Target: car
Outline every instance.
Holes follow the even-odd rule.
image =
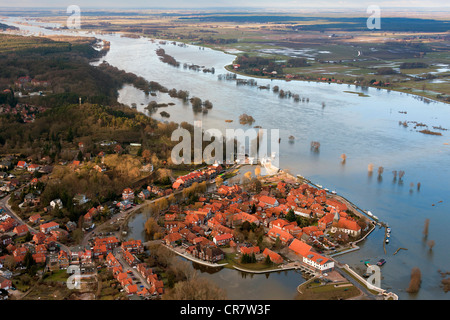
[[[378,266],[383,266],[386,262],[386,260],[384,259],[380,259],[377,263]]]

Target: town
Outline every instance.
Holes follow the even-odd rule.
[[[3,157],[1,164],[6,172],[2,174],[2,189],[0,234],[2,253],[0,257],[0,287],[18,298],[30,291],[28,275],[46,277],[55,273],[61,275],[76,265],[84,277],[95,279],[99,272],[107,275],[109,281],[114,281],[116,286],[115,299],[161,299],[165,292],[168,281],[163,272],[154,272],[152,266],[145,262],[149,255],[148,244],[153,243],[166,248],[188,260],[211,267],[229,267],[248,272],[271,272],[279,270],[299,269],[310,277],[329,277],[335,269],[335,262],[329,255],[352,248],[352,243],[364,237],[372,230],[375,224],[329,192],[310,185],[282,172],[264,177],[259,166],[240,164],[226,167],[218,164],[207,166],[172,179],[172,184],[162,188],[151,184],[141,189],[125,188],[118,199],[90,207],[77,222],[62,218],[63,202],[59,199],[52,199],[49,206],[42,208],[40,194],[54,168],[43,157],[37,165],[20,159],[14,166],[15,156]],[[146,224],[147,242],[126,238],[125,218],[146,210],[154,211]],[[71,200],[78,206],[85,206],[91,203],[85,194],[78,194]],[[84,164],[82,160],[55,164],[75,170]],[[101,174],[108,169],[101,162],[92,168]],[[20,199],[20,205],[10,205],[9,198]],[[245,168],[246,172],[239,180],[238,173]],[[107,232],[100,232],[100,226],[108,226]],[[149,172],[153,172],[153,165],[145,165]],[[147,229],[150,220],[156,223]],[[158,203],[158,209],[151,208]]]

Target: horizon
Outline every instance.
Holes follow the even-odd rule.
[[[407,10],[425,10],[450,11],[450,2],[447,0],[433,0],[425,2],[416,0],[407,0],[393,1],[389,0],[379,1],[375,3],[371,0],[342,0],[337,2],[328,0],[317,0],[313,2],[304,3],[296,0],[287,0],[277,1],[275,6],[273,1],[263,0],[217,0],[213,6],[210,1],[200,0],[194,0],[187,3],[181,0],[172,0],[166,1],[164,7],[159,3],[150,3],[144,0],[128,0],[125,5],[122,1],[114,0],[100,0],[94,1],[94,6],[92,0],[80,0],[76,1],[68,0],[41,0],[39,7],[34,0],[21,0],[20,4],[7,2],[4,0],[0,0],[0,9],[10,9],[21,10],[25,9],[42,10],[53,10],[64,9],[71,5],[77,5],[86,9],[93,10],[185,10],[255,10],[259,11],[272,10],[312,10],[316,11],[329,10],[359,10],[364,9],[371,5],[376,5],[384,9]]]

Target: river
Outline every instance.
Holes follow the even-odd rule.
[[[159,109],[170,113],[169,120],[174,122],[202,120],[204,128],[242,128],[238,120],[240,114],[247,113],[256,120],[254,124],[267,129],[280,129],[279,158],[280,166],[294,174],[299,174],[338,193],[363,208],[370,211],[391,227],[392,232],[386,255],[383,249],[384,230],[378,229],[360,244],[361,250],[337,257],[340,262],[347,263],[356,270],[362,270],[364,260],[376,261],[383,257],[387,262],[382,268],[382,287],[398,294],[400,299],[449,299],[441,286],[440,271],[450,271],[450,256],[445,244],[450,243],[448,228],[450,221],[450,168],[450,136],[448,131],[440,131],[442,136],[429,135],[418,132],[421,128],[414,129],[411,122],[408,127],[399,126],[399,121],[414,121],[424,123],[433,131],[432,126],[450,128],[450,107],[444,103],[429,101],[408,94],[373,88],[361,88],[350,85],[278,80],[256,79],[259,85],[278,86],[310,100],[296,103],[293,99],[282,99],[271,91],[245,85],[237,86],[234,81],[218,81],[218,75],[227,73],[224,67],[233,61],[234,56],[223,52],[191,45],[184,47],[170,44],[162,45],[144,38],[134,39],[111,35],[85,34],[110,41],[111,49],[103,59],[114,66],[171,88],[188,90],[191,95],[210,100],[214,106],[207,114],[194,113],[190,106],[159,92],[155,98],[129,86],[120,89],[119,101],[130,105],[135,102],[139,111],[146,112],[144,108],[152,99],[158,102],[174,102],[173,106]],[[254,276],[251,281],[243,280],[237,271],[223,269],[215,273],[201,273],[226,288],[229,299],[289,299],[294,295],[296,286],[305,280],[295,272],[264,276]],[[199,72],[171,66],[160,61],[155,52],[159,46],[179,62],[215,68],[215,74]],[[420,292],[414,295],[406,293],[412,267],[419,267],[422,273],[422,282]],[[130,221],[134,236],[142,235],[144,217],[136,217]],[[60,32],[32,26],[15,25],[31,32],[56,33]],[[406,172],[401,182],[393,179],[393,170]],[[320,141],[320,152],[311,152],[310,141]],[[428,239],[422,237],[426,218],[430,219]],[[373,175],[368,175],[368,166],[371,162],[374,166]],[[427,244],[428,240],[435,240],[435,245],[431,251]],[[378,178],[377,170],[381,165],[385,172]],[[346,163],[342,165],[340,156],[345,153],[347,157]],[[157,112],[151,117],[166,122]],[[399,247],[408,248],[394,255]],[[367,96],[360,96],[350,92],[361,92]],[[288,138],[291,134],[296,138],[292,143]],[[246,294],[242,294],[242,286],[247,288]],[[227,118],[234,121],[227,124]],[[85,35],[81,30],[77,35]]]

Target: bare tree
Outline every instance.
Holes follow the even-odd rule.
[[[371,176],[372,176],[373,172],[373,168],[374,166],[371,162],[368,166],[368,175]]]
[[[430,251],[432,251],[433,248],[435,244],[435,241],[433,240],[429,240],[427,243]]]
[[[397,171],[395,170],[393,171],[392,172],[392,173],[394,177],[394,181],[396,181],[397,177]]]
[[[320,146],[320,142],[316,141],[312,141],[311,144],[311,149],[314,151],[319,151]]]
[[[175,284],[174,288],[170,290],[162,296],[164,300],[226,300],[226,292],[222,289],[216,285],[205,278],[194,276],[186,281],[182,281]]]
[[[425,221],[425,224],[423,232],[425,238],[429,237],[428,236],[429,228],[429,221],[431,221],[427,218]]]
[[[412,270],[411,275],[411,279],[408,287],[406,290],[406,292],[411,293],[416,293],[419,291],[421,283],[421,272],[419,268],[418,267],[414,267]]]

